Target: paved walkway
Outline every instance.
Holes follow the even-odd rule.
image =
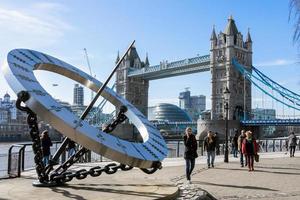
[[[178,177],[177,182],[185,191],[186,195],[182,195],[181,199],[199,199],[196,193],[200,190],[206,191],[216,199],[273,199],[295,199],[300,200],[300,156],[291,158],[283,153],[278,153],[274,154],[270,153],[271,154],[261,154],[261,159],[259,163],[255,163],[255,171],[249,173],[247,168],[241,168],[237,159],[231,158],[231,163],[225,163],[221,162],[217,163],[215,168],[205,169],[197,166],[197,169],[192,177],[192,184],[186,184],[184,177]],[[217,159],[220,161],[221,157]],[[190,187],[190,193],[188,191]]]
[[[187,184],[184,173],[185,173],[184,161],[182,158],[166,159],[163,163],[164,168],[152,175],[148,175],[137,169],[125,172],[120,171],[113,175],[107,175],[105,174],[95,178],[89,177],[81,181],[75,180],[62,187],[40,188],[32,187],[31,184],[35,179],[34,171],[30,171],[23,173],[23,177],[14,179],[4,180],[0,180],[0,200],[21,199],[53,199],[57,200],[64,199],[75,199],[79,200],[98,199],[122,199],[126,200],[143,199],[177,199],[196,199],[285,199],[300,199],[300,157],[290,158],[283,153],[270,153],[266,154],[261,154],[261,159],[259,163],[255,163],[255,172],[250,172],[245,168],[241,168],[238,162],[238,159],[230,157],[230,163],[223,163],[223,157],[217,157],[216,162],[216,167],[213,169],[207,169],[205,163],[205,157],[197,158],[197,163],[192,178],[192,184]],[[94,166],[96,164],[90,164],[84,167]],[[82,167],[78,165],[75,167]]]

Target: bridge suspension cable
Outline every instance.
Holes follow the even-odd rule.
[[[272,80],[254,67],[250,68],[254,71],[251,71],[239,63],[236,59],[232,59],[233,66],[250,81],[251,81],[251,83],[265,94],[281,104],[293,109],[300,111],[300,95],[295,93],[284,87]],[[274,94],[274,92],[280,95],[282,98],[282,100]],[[270,92],[266,90],[270,88],[273,92]],[[284,108],[283,106],[283,110],[284,112]],[[266,87],[266,89],[263,88]],[[287,100],[289,101],[284,101]]]

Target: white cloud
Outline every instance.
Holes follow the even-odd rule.
[[[289,65],[297,63],[297,61],[296,60],[280,59],[276,59],[274,60],[268,61],[257,63],[253,66],[278,66]]]
[[[67,7],[63,6],[62,4],[51,2],[40,2],[33,4],[32,7],[34,9],[42,10],[51,11],[66,11],[68,10]]]
[[[50,3],[47,8],[45,4],[43,9],[33,9],[29,6],[27,10],[0,8],[0,30],[2,30],[0,33],[0,41],[2,45],[18,47],[43,47],[55,44],[65,35],[65,32],[72,29],[71,25],[65,22],[59,17],[53,13],[54,9],[54,3],[51,8]],[[59,4],[55,4],[56,8]],[[42,4],[39,5],[41,8]]]

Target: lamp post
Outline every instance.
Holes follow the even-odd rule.
[[[224,94],[224,98],[225,102],[224,106],[225,110],[225,149],[224,158],[224,162],[228,163],[228,116],[229,104],[228,106],[229,102],[230,92],[228,88],[226,87]]]

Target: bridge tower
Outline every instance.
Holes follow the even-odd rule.
[[[133,46],[123,61],[120,65],[116,72],[116,92],[122,96],[127,100],[134,105],[147,117],[148,99],[148,95],[149,81],[144,79],[141,77],[128,77],[128,72],[131,70],[139,69],[150,66],[149,65],[148,55],[146,55],[145,63],[141,60],[138,54],[135,46]],[[116,60],[116,64],[119,60],[119,52]]]
[[[224,92],[226,87],[230,90],[229,109],[229,120],[238,120],[244,118],[244,109],[246,114],[251,112],[251,84],[248,80],[244,81],[244,77],[239,72],[234,69],[231,62],[232,58],[236,58],[240,63],[246,66],[251,70],[252,62],[252,42],[249,30],[245,41],[243,39],[243,35],[239,32],[235,23],[234,19],[230,16],[224,32],[220,32],[217,37],[214,26],[213,28],[210,40],[211,41],[210,60],[210,69],[212,76],[211,82],[212,84],[212,95],[211,100],[212,104],[211,115],[211,120],[221,120],[225,118],[224,99]]]

